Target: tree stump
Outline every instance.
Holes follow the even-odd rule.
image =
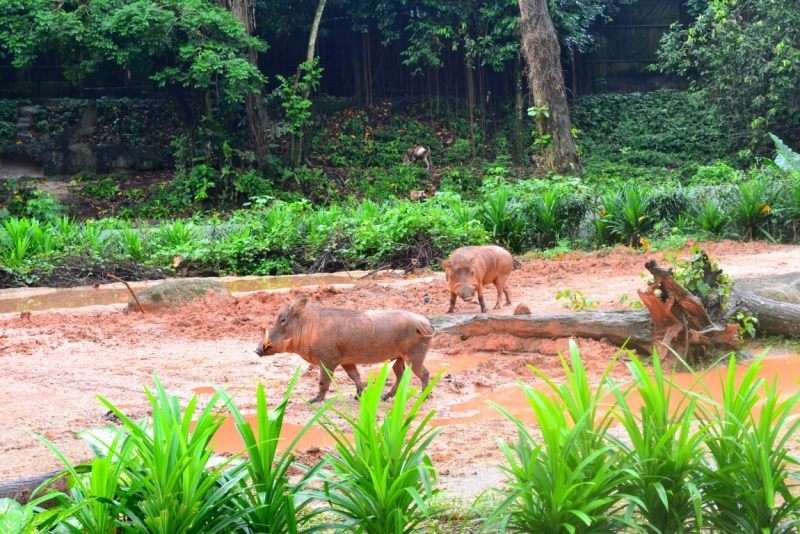
[[[718,346],[735,347],[739,345],[738,325],[718,325],[710,317],[700,300],[689,292],[674,279],[671,269],[665,269],[658,266],[654,259],[645,264],[645,268],[653,275],[654,279],[648,286],[646,291],[637,291],[642,302],[649,312],[654,326],[654,340],[657,344],[673,349],[685,359],[689,356],[690,350],[694,347],[703,355],[712,347]],[[667,354],[662,350],[662,357]]]

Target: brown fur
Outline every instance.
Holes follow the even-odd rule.
[[[414,163],[419,159],[423,160],[426,166],[426,171],[430,171],[432,167],[432,162],[429,148],[422,146],[417,146],[407,150],[406,154],[403,159],[403,163],[407,164],[410,163]]]
[[[285,352],[296,353],[311,364],[320,366],[319,394],[309,402],[323,401],[329,388],[332,374],[337,367],[341,365],[356,385],[358,397],[364,388],[356,364],[372,364],[395,360],[393,368],[397,378],[391,391],[385,395],[385,400],[395,395],[399,381],[408,363],[414,373],[422,382],[423,390],[429,383],[429,373],[423,364],[435,330],[424,316],[402,310],[370,311],[363,313],[353,310],[307,305],[308,297],[302,295],[280,312],[275,324],[255,350],[260,357]]]
[[[453,313],[457,297],[461,296],[463,300],[469,302],[477,291],[478,299],[482,314],[487,312],[483,294],[484,286],[494,284],[497,291],[497,302],[494,308],[499,310],[502,294],[505,294],[506,301],[505,306],[511,305],[510,292],[505,285],[513,267],[513,258],[509,252],[499,246],[490,246],[472,246],[459,248],[451,254],[449,261],[440,260],[444,267],[448,286],[450,293],[450,306],[446,313]]]

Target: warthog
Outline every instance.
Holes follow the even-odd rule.
[[[466,302],[471,302],[477,292],[478,299],[482,314],[487,312],[483,295],[484,285],[494,284],[497,291],[497,302],[494,308],[499,310],[502,294],[505,294],[506,302],[505,306],[511,305],[509,289],[504,285],[513,268],[513,259],[510,253],[501,247],[493,246],[470,246],[457,249],[451,254],[449,261],[440,260],[444,267],[448,286],[450,293],[450,306],[446,313],[453,313],[458,295]]]
[[[364,389],[356,364],[371,364],[394,360],[393,369],[397,378],[393,387],[383,398],[388,399],[395,395],[401,377],[408,363],[421,382],[424,390],[429,382],[429,373],[423,364],[435,330],[426,318],[418,314],[402,310],[369,311],[365,313],[352,310],[309,305],[307,296],[302,295],[280,312],[273,328],[265,333],[265,337],[254,350],[260,357],[287,352],[295,353],[311,364],[320,366],[319,392],[310,402],[314,403],[324,399],[329,388],[332,374],[340,364],[357,386],[357,397]]]

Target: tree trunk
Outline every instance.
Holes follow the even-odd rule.
[[[319,0],[318,6],[315,15],[312,25],[308,45],[306,63],[311,66],[315,56],[315,50],[318,32],[319,27],[323,13],[326,4],[326,0]],[[309,84],[303,91],[302,95],[303,99],[308,99],[311,88]],[[300,76],[300,72],[298,70],[298,76]]]
[[[550,18],[546,0],[519,0],[520,12],[521,48],[526,60],[529,84],[535,106],[548,108],[549,117],[544,117],[538,122],[542,134],[549,135],[552,145],[543,147],[543,164],[546,170],[563,175],[581,175],[581,163],[574,140],[572,136],[563,73],[560,61],[560,48],[555,30]]]
[[[350,48],[351,54],[351,60],[353,71],[354,93],[354,97],[357,104],[361,106],[362,98],[362,69],[360,57],[360,49],[357,34],[353,31],[351,38],[351,44]]]
[[[468,98],[470,138],[471,152],[471,163],[474,164],[476,157],[476,149],[474,131],[475,99],[474,76],[472,65],[472,61],[465,63],[466,69],[467,97]]]
[[[263,170],[265,162],[267,150],[266,128],[268,119],[266,107],[262,105],[263,96],[260,91],[247,93],[245,99],[247,119],[251,139],[258,164],[259,170]],[[255,5],[247,0],[220,0],[220,5],[228,9],[232,15],[240,21],[247,35],[252,35],[255,28],[255,12],[250,12],[249,7]],[[253,66],[258,67],[258,51],[251,47],[247,49],[248,61]]]
[[[460,335],[463,341],[471,337],[496,334],[505,334],[523,338],[540,338],[551,339],[567,337],[574,337],[598,340],[605,338],[617,346],[621,346],[627,342],[627,347],[642,350],[649,354],[655,342],[655,328],[647,310],[620,310],[603,312],[566,312],[546,314],[545,313],[522,315],[492,315],[484,314],[455,316],[451,314],[427,317],[438,334]]]
[[[514,158],[515,164],[520,165],[523,163],[525,145],[523,128],[524,124],[524,118],[523,111],[524,101],[522,81],[522,71],[521,60],[518,53],[516,54],[514,64],[515,103],[514,126],[513,136],[514,150]]]
[[[319,0],[314,19],[312,23],[307,50],[306,63],[310,68],[314,60],[317,37],[319,27],[326,2],[326,0]],[[291,153],[292,163],[296,166],[300,164],[301,159],[305,153],[304,132],[296,132],[292,138],[290,147]],[[308,100],[312,86],[308,84],[302,89],[301,96],[303,100]],[[298,67],[293,90],[295,94],[302,75],[302,68]]]

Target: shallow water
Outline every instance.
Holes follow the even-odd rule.
[[[487,402],[491,401],[499,405],[512,415],[528,423],[536,422],[533,412],[520,386],[515,385],[484,392],[449,408],[454,417],[434,419],[435,424],[444,425],[471,423],[488,418],[498,418],[503,416]],[[764,378],[770,385],[777,380],[777,388],[785,399],[800,390],[800,353],[776,357],[765,357],[762,361],[758,376]],[[670,379],[679,388],[707,396],[717,403],[722,401],[722,384],[727,375],[727,363],[696,374],[686,372],[676,373]],[[686,403],[686,397],[677,390],[671,394],[670,405],[672,410],[677,410],[681,405]],[[643,405],[640,395],[634,390],[627,399],[631,409],[636,410]],[[736,366],[736,384],[738,385],[750,367],[750,363]],[[601,402],[600,414],[612,406],[614,399],[610,393]],[[547,394],[551,392],[543,382],[537,381],[535,388]],[[799,403],[794,413],[800,413]],[[462,413],[468,414],[460,418],[457,414]],[[760,403],[754,407],[757,412]]]
[[[13,313],[25,311],[37,311],[58,308],[77,308],[95,305],[126,304],[131,296],[127,289],[116,284],[114,288],[102,287],[82,287],[58,289],[50,288],[41,288],[0,290],[0,313]],[[233,278],[227,276],[219,281],[232,293],[302,287],[314,285],[347,284],[355,284],[364,276],[364,272],[360,272],[311,275],[295,275]],[[132,288],[136,293],[161,282],[155,281],[144,283],[133,283]]]

